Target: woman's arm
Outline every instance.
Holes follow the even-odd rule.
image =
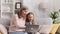
[[[22,26],[17,24],[17,20],[19,20],[18,15],[17,17],[17,13],[14,18],[14,26],[15,24],[16,28],[21,29],[25,29],[25,26]]]
[[[15,19],[15,15],[13,15],[10,21],[9,32],[12,30],[13,32],[16,28],[15,23],[14,24]]]

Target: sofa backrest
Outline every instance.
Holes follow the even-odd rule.
[[[39,23],[37,24],[42,25],[49,25],[53,24],[53,20],[50,18],[40,18],[39,21]]]
[[[0,24],[2,24],[6,27],[9,27],[10,21],[10,19],[6,19],[0,18]]]

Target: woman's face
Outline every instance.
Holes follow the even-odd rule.
[[[28,14],[28,18],[30,21],[34,20],[34,16],[35,15],[31,14],[29,16]]]
[[[27,14],[27,10],[22,10],[22,16],[25,16]]]

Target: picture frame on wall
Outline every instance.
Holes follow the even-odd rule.
[[[15,5],[15,9],[18,9],[22,7],[22,6],[21,2],[16,2]]]
[[[15,5],[15,14],[17,14],[20,10],[21,6],[22,8],[22,3],[20,2],[16,2]]]

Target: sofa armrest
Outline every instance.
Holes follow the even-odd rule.
[[[53,27],[50,33],[51,34],[55,34],[60,25],[60,24],[53,24]]]
[[[4,25],[0,24],[0,30],[3,34],[7,34],[7,30]]]
[[[40,28],[39,33],[42,33],[49,34],[53,26],[53,24],[51,25],[40,25]]]

